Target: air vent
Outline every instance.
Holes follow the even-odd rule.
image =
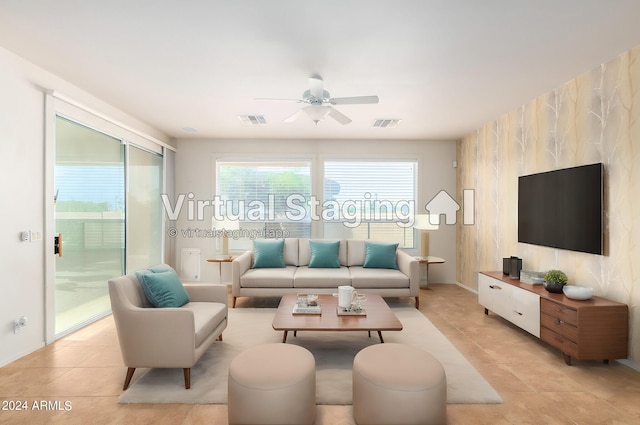
[[[267,123],[265,117],[262,115],[241,115],[237,117],[245,124],[248,125],[262,125]]]
[[[375,120],[372,126],[376,128],[396,128],[401,120],[399,119],[378,119],[376,120]]]

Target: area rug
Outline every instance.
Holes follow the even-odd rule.
[[[274,331],[271,326],[275,312],[274,308],[229,308],[229,324],[223,335],[223,341],[214,343],[194,367],[191,372],[191,389],[185,390],[182,369],[150,369],[119,397],[119,403],[172,403],[195,404],[227,404],[227,377],[229,365],[233,357],[248,347],[265,343],[281,342],[283,333]],[[398,332],[383,332],[384,341],[411,345],[428,351],[444,365],[447,381],[447,403],[457,404],[468,403],[501,403],[502,399],[483,377],[427,318],[409,304],[391,305],[392,309],[405,328]],[[366,332],[310,332],[299,332],[296,338],[290,332],[287,344],[297,344],[310,350],[316,359],[317,403],[331,405],[348,405],[352,403],[352,390],[351,375],[354,356],[363,348],[380,342],[375,332],[369,337]]]

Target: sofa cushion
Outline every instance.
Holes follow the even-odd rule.
[[[310,262],[311,258],[311,251],[310,242],[313,240],[306,238],[298,238],[299,248],[299,257],[298,266],[308,266]],[[347,266],[347,246],[345,240],[330,239],[324,240],[317,240],[320,242],[340,242],[338,256],[340,266]]]
[[[398,244],[365,242],[365,259],[363,265],[364,268],[398,269],[396,255]]]
[[[254,261],[252,267],[253,269],[262,268],[285,268],[284,253],[284,240],[253,240],[253,247]]]
[[[311,253],[311,257],[309,263],[309,268],[339,268],[340,266],[338,257],[340,244],[339,240],[335,242],[317,241],[310,240],[309,243]]]
[[[351,278],[351,286],[358,289],[371,288],[377,289],[384,288],[409,288],[410,281],[408,276],[398,270],[392,269],[380,269],[364,268],[360,266],[351,266],[349,270]]]
[[[283,268],[266,268],[250,269],[240,277],[240,281],[241,287],[250,288],[264,288],[279,287],[292,288],[293,286],[294,277],[297,267],[293,266],[287,266]]]
[[[195,345],[197,348],[227,316],[227,307],[224,303],[200,302],[189,302],[181,308],[192,310],[194,316],[195,334],[196,338]]]
[[[351,276],[347,267],[333,268],[311,268],[303,266],[299,266],[295,274],[294,287],[299,288],[337,288],[338,286],[351,284]]]
[[[136,276],[140,282],[149,301],[154,307],[164,308],[171,307],[180,307],[190,301],[188,294],[175,271],[171,268],[165,269],[151,269],[135,272]]]

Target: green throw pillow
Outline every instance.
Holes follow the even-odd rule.
[[[340,243],[339,241],[333,242],[313,241],[309,241],[311,254],[310,262],[308,268],[340,268],[339,257],[339,251]]]
[[[253,240],[254,262],[252,268],[285,268],[284,255],[284,239],[280,240]]]
[[[389,244],[365,242],[366,251],[364,265],[363,263],[363,268],[375,268],[394,269],[398,269],[396,258],[396,253],[398,244]]]
[[[138,279],[142,284],[145,294],[150,302],[154,307],[179,307],[189,302],[190,298],[174,269],[168,268],[166,269],[150,269],[140,272],[135,273]]]

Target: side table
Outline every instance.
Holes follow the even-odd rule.
[[[440,257],[430,256],[424,257],[418,256],[414,257],[421,265],[425,265],[425,269],[424,278],[421,272],[421,288],[422,287],[427,287],[428,283],[428,272],[429,264],[436,264],[445,263],[445,259]],[[423,281],[425,285],[422,285]]]
[[[229,284],[228,282],[223,282],[222,279],[222,264],[225,263],[229,263],[233,261],[236,257],[236,256],[235,256],[227,254],[223,255],[220,255],[210,259],[205,260],[211,263],[216,263],[218,264],[218,268],[220,279],[220,283],[224,283]]]

